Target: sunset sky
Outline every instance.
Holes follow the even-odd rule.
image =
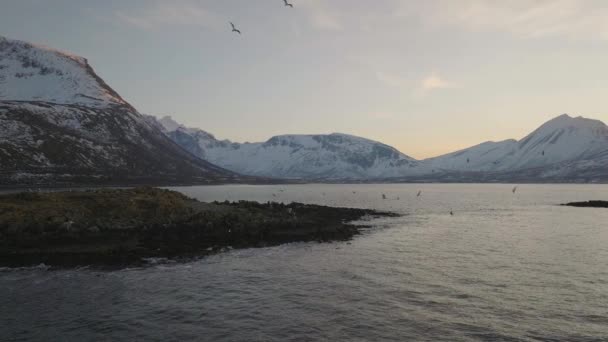
[[[0,35],[65,49],[87,58],[100,76],[143,114],[168,115],[189,126],[202,128],[219,138],[237,141],[263,141],[276,134],[342,132],[379,140],[417,158],[435,156],[489,140],[520,139],[543,122],[563,112],[608,121],[608,7],[604,0],[422,0],[291,0],[295,8],[284,7],[281,0],[0,0]],[[240,36],[230,32],[230,20],[244,33]]]

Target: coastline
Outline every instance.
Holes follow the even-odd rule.
[[[131,189],[101,189],[85,191],[30,193],[16,193],[0,195],[0,266],[9,267],[31,266],[43,263],[50,266],[73,267],[88,265],[117,266],[140,264],[146,258],[194,258],[207,255],[229,247],[236,248],[263,247],[292,242],[347,240],[360,233],[361,227],[348,223],[366,217],[392,217],[398,214],[364,209],[340,208],[294,203],[220,202],[206,203],[195,200],[175,191],[152,188],[135,188]]]

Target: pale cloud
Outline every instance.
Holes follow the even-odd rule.
[[[456,88],[456,85],[452,82],[448,81],[442,77],[437,72],[433,72],[425,77],[422,78],[417,81],[415,80],[411,81],[398,75],[379,71],[381,72],[376,72],[376,79],[385,85],[411,91],[414,97],[422,97],[435,90],[452,88]]]
[[[433,72],[425,77],[419,80],[416,87],[411,94],[413,98],[417,99],[423,98],[435,91],[445,89],[459,88],[456,84],[450,81],[448,81],[444,78],[440,76],[437,72]]]
[[[583,0],[515,0],[503,1],[481,0],[440,0],[430,1],[422,5],[418,2],[403,0],[398,15],[419,18],[423,24],[442,27],[448,26],[459,27],[470,31],[479,32],[493,31],[498,32],[506,32],[522,38],[565,37],[575,39],[608,39],[608,8],[603,1]]]
[[[224,24],[225,20],[223,20],[216,14],[200,6],[201,5],[191,1],[184,1],[180,0],[171,2],[161,1],[154,1],[151,6],[143,9],[138,12],[130,12],[128,13],[121,11],[116,12],[116,16],[120,21],[144,30],[161,29],[168,26],[196,26],[211,29],[219,29]]]
[[[420,86],[421,89],[426,92],[431,91],[437,89],[441,89],[450,88],[454,86],[449,82],[441,78],[437,73],[434,73],[422,79]]]

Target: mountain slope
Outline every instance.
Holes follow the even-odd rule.
[[[487,142],[462,150],[441,156],[418,161],[389,146],[373,141],[344,134],[316,135],[286,135],[274,137],[263,143],[235,143],[228,140],[219,140],[203,130],[184,127],[168,117],[150,121],[159,126],[175,142],[197,156],[228,169],[244,174],[283,178],[297,178],[321,180],[412,181],[464,181],[468,182],[507,181],[608,181],[608,127],[600,121],[562,115],[549,121],[520,141],[511,139],[499,142]]]
[[[28,43],[0,37],[0,185],[24,184],[100,183],[161,182],[165,183],[186,182],[218,182],[238,179],[237,175],[193,156],[169,139],[125,101],[100,78],[84,58]]]
[[[199,129],[186,128],[167,117],[157,120],[164,128],[167,135],[187,150],[203,159],[239,173],[250,175],[283,178],[326,179],[366,179],[400,175],[417,166],[417,162],[412,158],[387,145],[374,141],[350,135],[336,133],[327,135],[288,135],[276,136],[263,143],[236,143],[226,140],[220,141],[210,134]]]
[[[490,142],[449,154],[424,161],[435,168],[448,171],[471,172],[491,171],[496,172],[514,172],[528,169],[549,168],[554,168],[561,164],[577,162],[599,160],[597,156],[608,152],[608,127],[603,122],[579,117],[574,118],[564,114],[547,122],[520,141],[510,140],[496,143]]]

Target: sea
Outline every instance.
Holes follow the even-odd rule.
[[[43,264],[32,268],[0,269],[0,341],[608,341],[608,209],[563,207],[562,202],[608,199],[608,185],[546,185],[516,184],[305,184],[260,186],[237,185],[170,188],[203,201],[235,200],[297,202],[334,206],[368,208],[401,213],[399,218],[362,219],[362,233],[349,241],[326,243],[292,243],[269,248],[235,249],[191,261],[151,259],[142,267],[107,269],[84,267],[76,269],[56,269]]]

